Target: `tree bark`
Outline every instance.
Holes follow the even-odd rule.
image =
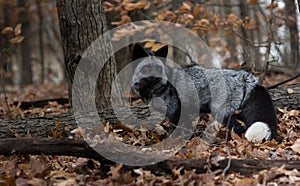
[[[0,122],[0,138],[7,138],[27,136],[38,137],[51,137],[53,132],[57,129],[63,133],[65,132],[65,127],[67,127],[71,130],[77,128],[78,126],[76,122],[73,114],[69,113],[64,113],[66,114],[62,114],[55,116],[50,116],[31,118],[27,118],[11,120],[3,121]],[[110,109],[104,110],[98,112],[100,118],[112,124],[115,124],[119,122],[119,119],[123,119],[126,118],[128,122],[127,124],[135,123],[135,117],[129,117],[133,115],[133,111],[137,117],[141,118],[145,118],[149,116],[150,112],[147,106],[141,106],[139,107],[131,107],[131,109],[125,108],[121,108],[117,110],[117,111],[122,118],[117,118],[115,114],[116,110]],[[162,119],[157,115],[153,114],[151,117],[153,123],[157,122],[158,124]],[[143,125],[142,121],[140,124]],[[86,113],[87,115],[90,113]],[[81,115],[84,116],[84,114]]]
[[[2,78],[4,84],[8,84],[11,85],[13,84],[12,75],[12,68],[11,59],[8,57],[11,55],[11,51],[12,47],[10,47],[9,39],[7,35],[1,35],[0,42],[1,42],[0,53],[0,68],[3,70],[1,74],[0,72],[1,80]],[[10,6],[10,2],[5,2],[3,5],[3,24],[4,26],[8,26],[12,23],[11,22],[9,14]]]
[[[291,84],[293,85],[289,85],[275,88],[270,90],[270,91],[274,105],[277,108],[286,108],[289,110],[295,109],[296,110],[300,110],[300,84]]]
[[[0,138],[7,138],[19,136],[27,136],[29,135],[35,137],[48,137],[52,135],[52,132],[56,130],[56,124],[59,124],[59,127],[62,132],[64,131],[64,127],[68,126],[70,130],[74,129],[78,127],[75,120],[73,115],[69,113],[53,116],[49,116],[33,118],[27,118],[11,120],[3,121],[0,122]],[[293,109],[300,110],[300,84],[292,84],[294,85],[289,85],[272,89],[270,92],[272,96],[273,102],[276,108],[285,108],[285,107],[289,110]],[[135,115],[140,118],[144,118],[148,117],[150,113],[148,107],[144,106],[138,107],[131,107],[131,109],[125,108],[118,108],[117,110],[109,109],[99,111],[100,118],[105,120],[112,124],[118,123],[118,119],[115,114],[116,110],[122,118],[127,118],[128,123],[126,124],[134,123],[134,116],[132,122],[129,118],[133,115],[133,110]],[[152,122],[155,123],[156,122],[158,123],[162,120],[159,116],[152,113],[151,116],[153,120]],[[143,123],[140,124],[143,125]]]
[[[37,10],[38,10],[39,24],[39,42],[39,52],[40,56],[41,72],[41,82],[43,85],[45,78],[45,66],[44,49],[44,24],[42,6],[42,1],[40,0],[36,0]]]
[[[83,54],[88,47],[97,39],[103,35],[107,30],[106,21],[102,7],[102,1],[96,0],[75,0],[71,1],[67,0],[57,0],[58,15],[63,47],[67,77],[69,86],[69,90],[70,100],[72,100],[72,90],[73,80],[78,63],[79,64],[80,60],[87,65],[91,65],[89,60],[84,61]],[[102,109],[111,107],[111,94],[112,82],[115,78],[116,74],[116,63],[113,55],[105,64],[100,73],[96,87],[96,92],[95,96],[96,104],[99,109]],[[112,53],[112,47],[108,37],[105,40],[99,52],[96,54],[102,58],[106,57]],[[88,74],[85,74],[86,78],[80,79],[78,84],[84,85],[88,83],[87,80],[89,79]],[[80,97],[84,98],[93,96],[95,95],[85,95],[77,91]],[[81,103],[85,105],[89,103]]]
[[[289,65],[292,67],[296,67],[295,69],[299,71],[300,69],[300,65],[299,61],[300,57],[299,52],[299,38],[298,33],[299,33],[297,25],[297,9],[295,3],[295,1],[291,0],[287,0],[285,1],[286,5],[285,7],[286,11],[285,10],[286,14],[287,27],[289,28],[290,40],[290,50],[291,54],[289,56]]]
[[[243,63],[243,68],[249,70],[251,70],[253,65],[252,54],[252,49],[247,40],[249,39],[249,34],[246,29],[242,26],[241,27],[241,33],[243,37],[242,40],[242,45],[243,51],[242,49]],[[249,13],[247,8],[246,5],[245,1],[240,1],[240,7],[239,5],[240,11],[240,16],[244,19],[247,17],[249,17]]]
[[[20,9],[20,13],[19,15],[20,21],[22,24],[22,32],[25,37],[25,38],[21,43],[21,52],[22,60],[21,75],[21,84],[32,84],[33,82],[32,77],[33,77],[32,73],[31,64],[31,47],[30,42],[31,44],[30,24],[30,20],[28,11],[29,5],[27,1],[25,0],[19,0],[18,3]]]

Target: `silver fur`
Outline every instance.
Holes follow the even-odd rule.
[[[195,65],[183,68],[171,68],[165,65],[166,64],[154,56],[150,56],[144,59],[136,66],[132,80],[133,91],[139,95],[139,91],[135,85],[140,79],[152,76],[163,78],[158,84],[153,85],[153,89],[156,89],[161,86],[165,86],[167,81],[176,83],[173,87],[176,87],[182,103],[200,102],[201,105],[208,105],[213,115],[219,114],[221,116],[227,116],[240,108],[244,101],[249,97],[252,90],[258,82],[250,73],[243,71],[220,69],[216,69],[206,68],[199,65]],[[191,87],[195,87],[198,93],[198,98],[190,92]],[[142,70],[146,66],[151,66],[152,69],[145,73]],[[163,69],[161,73],[159,73],[155,70],[155,66],[159,66]],[[190,77],[192,81],[188,81]]]

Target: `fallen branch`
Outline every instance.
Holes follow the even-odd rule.
[[[0,155],[22,154],[41,155],[39,154],[50,155],[55,155],[76,156],[95,159],[101,162],[102,165],[115,164],[115,163],[105,158],[96,152],[83,141],[79,139],[75,140],[61,139],[30,138],[29,138],[12,138],[8,139],[0,139]],[[155,172],[170,172],[174,169],[182,168],[186,170],[194,170],[198,173],[203,173],[207,172],[207,166],[213,171],[219,169],[224,170],[228,164],[228,159],[224,159],[217,162],[204,159],[178,159],[172,158],[153,165],[141,166],[141,168]],[[266,160],[244,159],[245,160],[232,159],[228,171],[231,172],[238,172],[242,174],[249,174],[274,167],[286,166],[284,167],[289,170],[295,169],[300,170],[300,161],[274,160]],[[137,167],[124,166],[124,169],[129,170],[134,169]]]

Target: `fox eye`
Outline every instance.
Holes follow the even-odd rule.
[[[150,71],[150,68],[147,64],[147,66],[145,66],[141,69],[142,73],[146,73]]]
[[[156,66],[155,69],[158,73],[162,73],[162,67],[160,66]]]

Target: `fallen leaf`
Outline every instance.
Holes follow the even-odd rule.
[[[110,177],[114,180],[118,180],[120,178],[121,174],[119,172],[123,165],[122,164],[117,164],[116,166],[112,166],[111,165],[110,170],[107,174],[112,176]]]
[[[242,186],[255,185],[256,181],[256,179],[252,178],[244,178],[240,180],[239,180],[236,185]]]
[[[157,51],[158,50],[164,46],[166,45],[161,43],[157,43],[153,45],[152,48],[153,51]]]
[[[22,170],[31,170],[31,165],[27,163],[21,163],[17,165],[18,168]]]
[[[185,8],[190,11],[191,9],[191,5],[187,4],[189,3],[183,2],[183,4],[184,8]]]
[[[293,145],[291,147],[293,151],[299,153],[300,155],[300,139],[297,139]]]
[[[210,24],[209,20],[205,19],[201,19],[199,22],[199,25],[202,26],[208,26]]]
[[[28,183],[27,181],[28,185],[37,186],[47,186],[47,182],[45,180],[38,178],[33,178],[33,179],[28,181]]]
[[[107,1],[106,1],[104,2],[103,3],[103,4],[105,12],[107,12],[111,11],[115,9],[115,5]]]
[[[15,181],[16,183],[14,176],[8,177],[2,177],[0,174],[0,185],[3,186],[1,185],[5,186],[8,185],[6,186],[15,185]]]
[[[257,1],[258,0],[248,0],[248,3],[251,5],[255,4]]]
[[[50,177],[54,178],[55,179],[69,179],[69,178],[74,176],[76,174],[74,173],[69,173],[63,170],[55,170],[50,172]]]
[[[297,110],[293,110],[289,111],[288,115],[290,116],[297,117],[299,116],[299,111]]]
[[[143,2],[142,0],[141,2],[133,3],[129,3],[125,6],[125,10],[131,11],[137,9],[141,9],[145,7],[147,3],[146,1]]]
[[[127,15],[123,15],[120,21],[116,22],[113,22],[110,24],[119,26],[130,22],[131,20],[131,18]]]

